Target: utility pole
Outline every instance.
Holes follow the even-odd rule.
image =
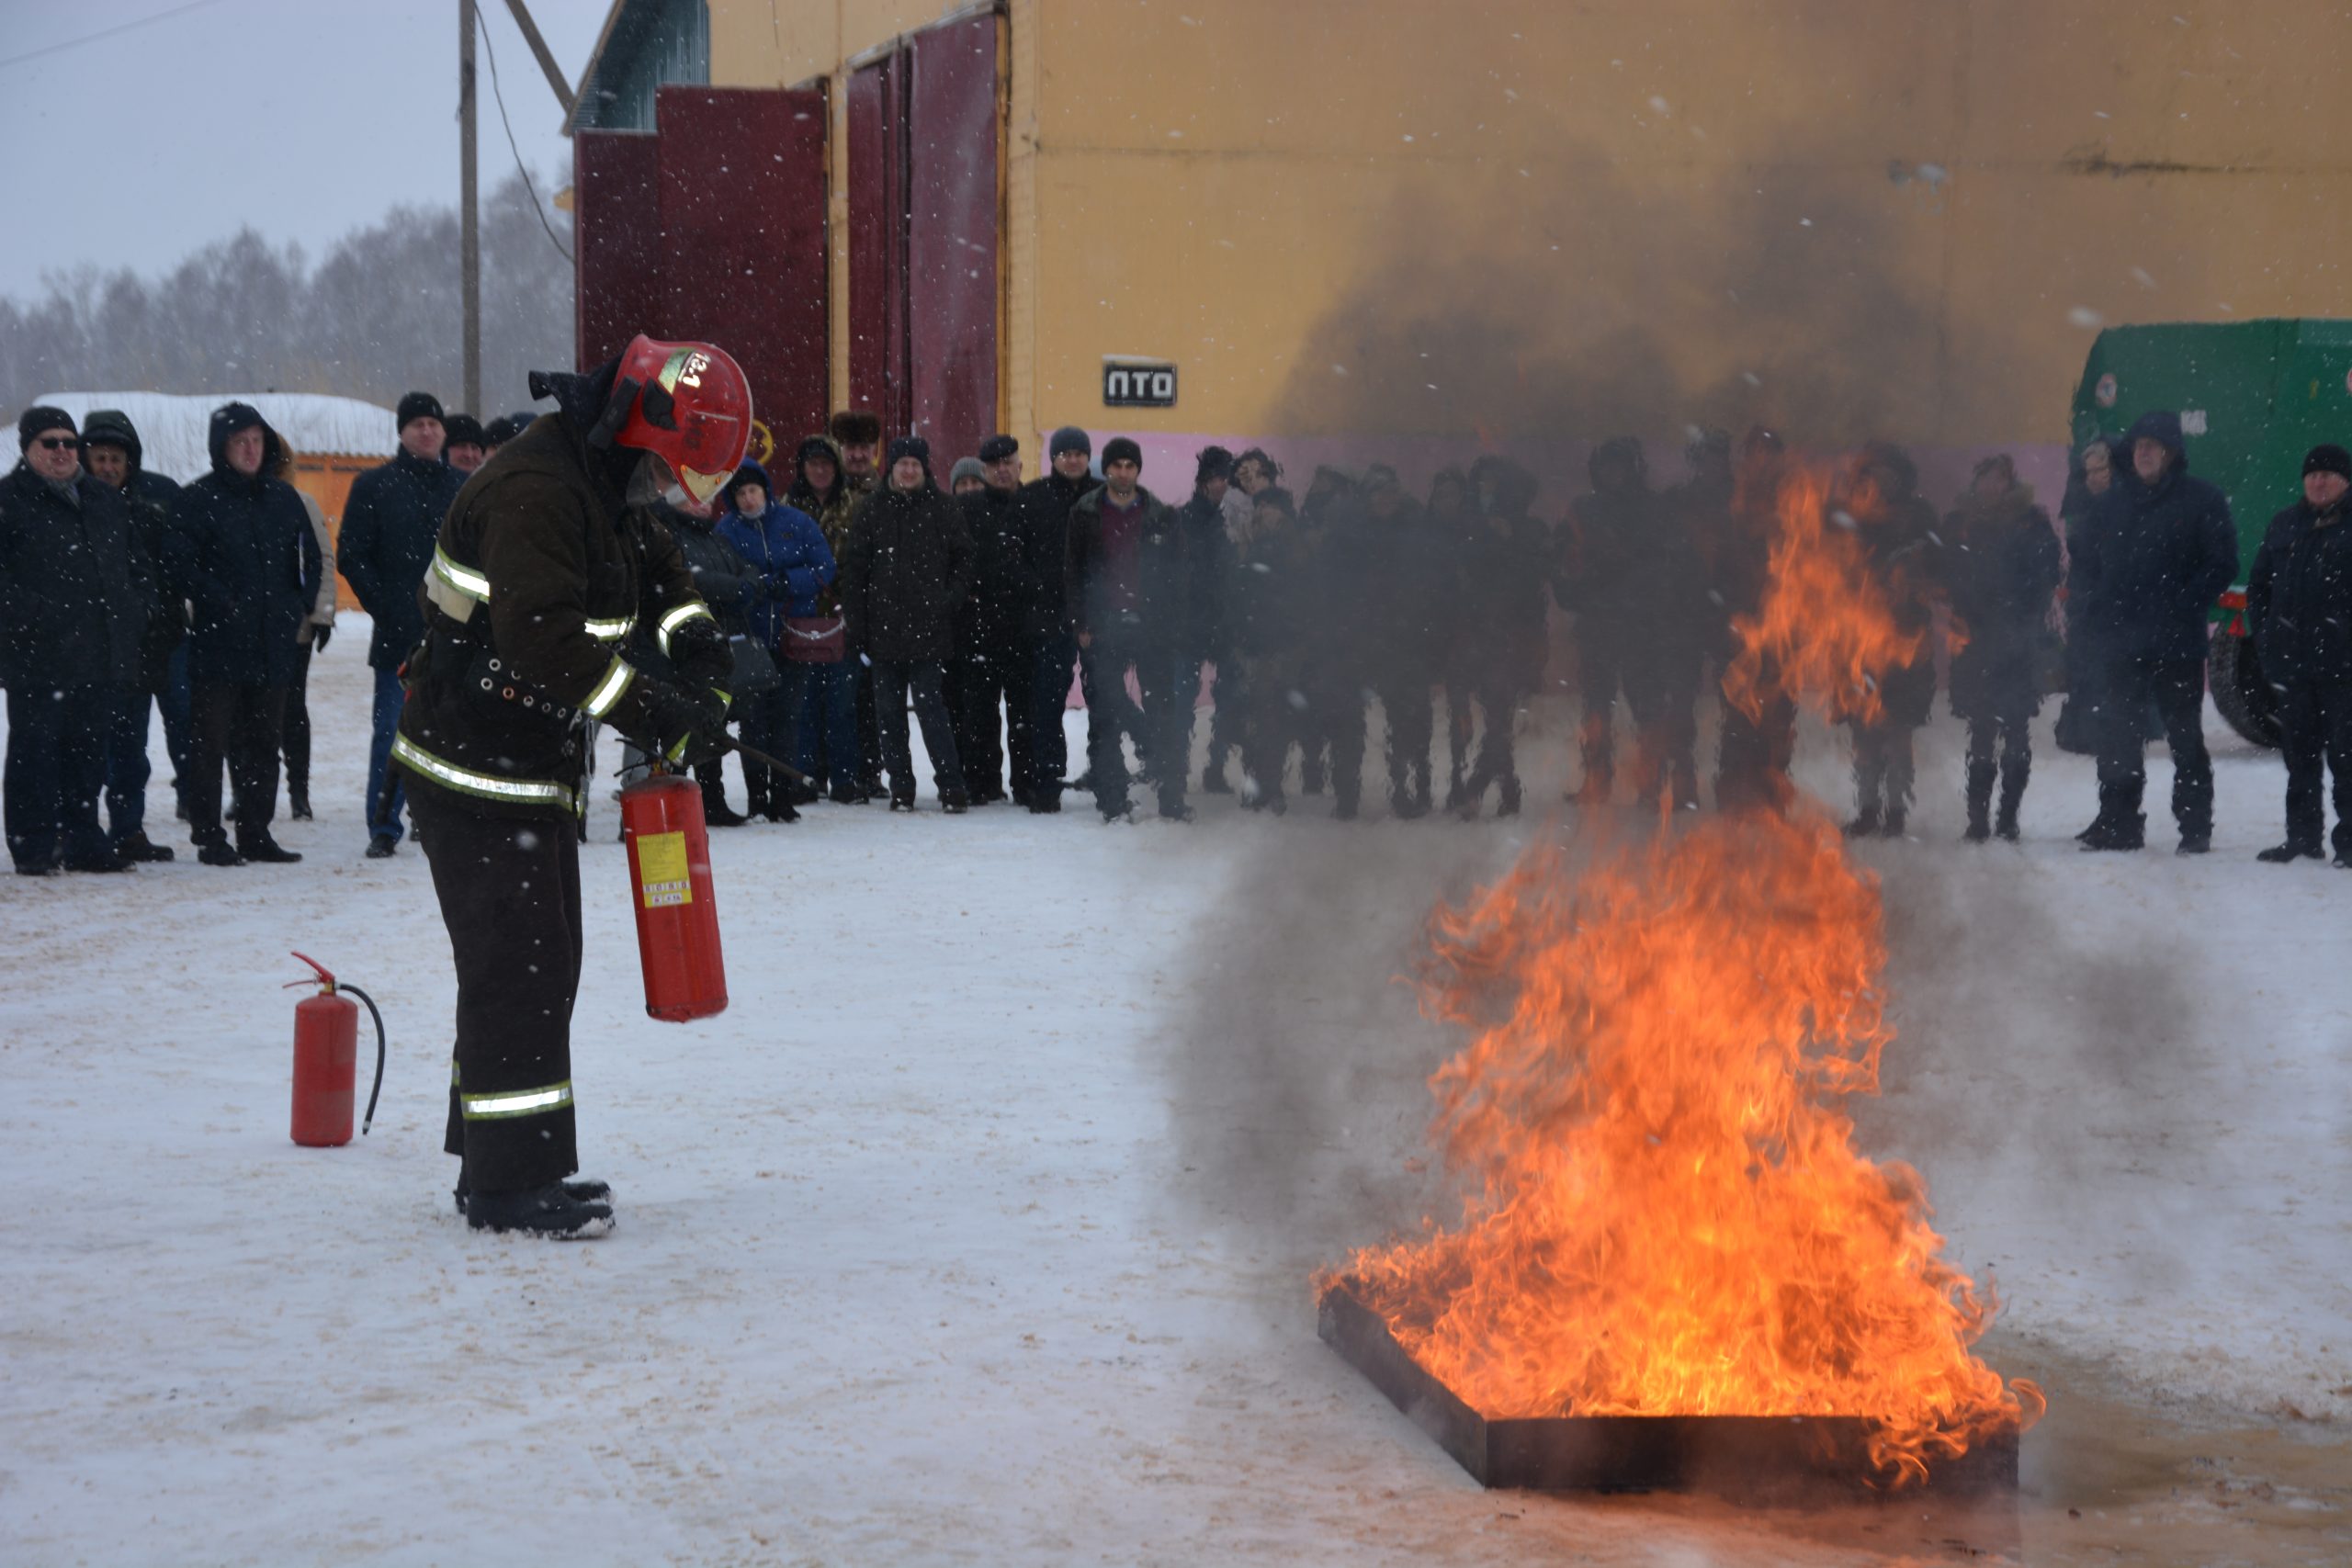
[[[476,0],[458,0],[460,26],[459,74],[459,111],[461,140],[461,265],[464,411],[478,416],[482,412],[481,362],[481,295],[476,121]]]

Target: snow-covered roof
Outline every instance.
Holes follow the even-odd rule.
[[[249,402],[296,452],[390,457],[398,450],[394,411],[362,400],[322,394],[251,393],[191,395],[97,391],[41,394],[35,401],[62,409],[81,425],[93,410],[116,409],[127,414],[140,435],[144,468],[178,481],[189,482],[209,471],[209,423],[211,411],[231,400]]]

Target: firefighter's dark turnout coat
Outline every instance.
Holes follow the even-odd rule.
[[[658,739],[657,708],[678,698],[660,679],[636,671],[623,652],[639,624],[650,625],[665,652],[682,627],[708,617],[671,535],[644,508],[627,505],[626,479],[637,455],[591,442],[614,379],[610,367],[593,376],[549,378],[562,404],[503,447],[464,485],[443,525],[424,586],[425,637],[407,663],[407,696],[394,744],[452,945],[458,980],[455,1057],[446,1147],[464,1160],[463,1184],[474,1192],[539,1189],[578,1169],[568,1030],[582,953],[577,839],[588,785],[584,721],[594,719],[649,747]]]

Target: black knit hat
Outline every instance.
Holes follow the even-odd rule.
[[[1102,462],[1105,468],[1117,462],[1131,462],[1141,468],[1142,455],[1138,444],[1131,438],[1122,436],[1113,438],[1105,443],[1102,455]]]
[[[983,464],[992,464],[1018,455],[1020,449],[1018,440],[1006,433],[990,434],[980,443],[976,455]]]
[[[1056,430],[1049,439],[1048,457],[1057,457],[1066,452],[1075,451],[1091,456],[1092,448],[1091,438],[1084,429],[1074,426],[1064,426]]]
[[[2333,473],[2352,481],[2352,453],[2336,444],[2322,444],[2311,448],[2303,460],[2302,474],[2306,476],[2315,472]]]
[[[485,446],[489,445],[483,426],[473,415],[461,412],[447,416],[445,422],[446,446]]]
[[[438,399],[427,392],[412,391],[400,398],[396,410],[396,430],[404,430],[409,423],[420,418],[430,418],[446,423],[443,407]]]
[[[895,465],[901,457],[913,457],[922,462],[928,475],[931,465],[930,446],[925,439],[916,435],[905,435],[895,439],[888,446],[887,457],[888,464]]]
[[[28,449],[36,438],[48,430],[62,428],[69,434],[78,434],[72,416],[61,409],[48,405],[35,405],[26,410],[19,419],[18,429],[21,453]]]
[[[1196,485],[1220,479],[1228,480],[1232,478],[1235,463],[1232,454],[1225,447],[1213,445],[1204,448],[1197,455]]]

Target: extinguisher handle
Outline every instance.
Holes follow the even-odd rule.
[[[380,1012],[368,993],[354,985],[344,983],[338,987],[342,992],[357,998],[367,1008],[375,1027],[378,1049],[374,1079],[362,1126],[362,1135],[366,1135],[370,1127],[380,1092],[386,1060],[386,1033]]]

